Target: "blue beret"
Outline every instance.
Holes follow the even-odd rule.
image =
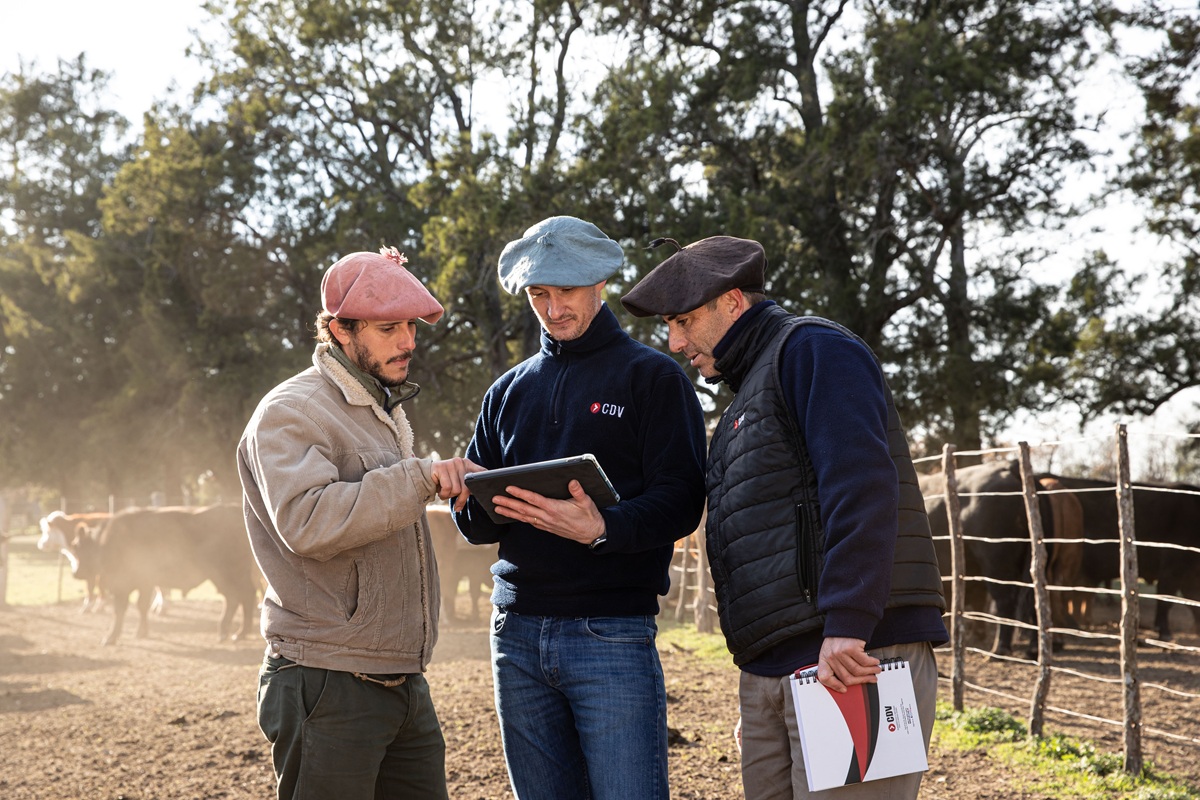
[[[569,216],[555,216],[544,220],[527,229],[522,238],[508,243],[499,258],[498,273],[501,286],[511,294],[517,294],[530,285],[568,287],[594,285],[611,277],[623,263],[624,254],[620,245],[608,237],[594,224]]]

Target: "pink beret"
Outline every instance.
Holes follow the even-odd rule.
[[[347,255],[335,263],[326,271],[321,284],[323,310],[341,319],[378,320],[394,321],[398,320],[421,319],[430,324],[436,323],[443,313],[443,308],[419,280],[403,266],[408,260],[395,247],[381,248],[380,253],[358,252]]]

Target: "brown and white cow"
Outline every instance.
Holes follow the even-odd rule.
[[[38,550],[45,552],[60,552],[70,562],[73,574],[78,573],[78,559],[72,544],[76,537],[84,535],[94,536],[112,515],[108,513],[88,513],[66,514],[61,511],[55,511],[39,520],[39,526],[42,532],[37,543]],[[82,611],[97,611],[101,604],[100,594],[95,585],[94,577],[85,577],[86,591]]]
[[[225,600],[219,627],[219,641],[229,637],[233,615],[240,604],[244,618],[239,633],[246,636],[253,628],[259,582],[239,506],[230,504],[205,507],[132,508],[113,515],[96,536],[78,535],[72,543],[78,560],[76,578],[94,577],[100,589],[110,594],[114,609],[114,625],[103,644],[113,644],[119,639],[131,592],[137,590],[140,618],[137,635],[144,638],[148,633],[148,612],[156,588],[188,591],[209,579]]]
[[[468,593],[471,603],[471,621],[479,620],[479,599],[486,596],[486,586],[490,586],[492,581],[491,567],[497,560],[498,545],[473,545],[466,541],[457,528],[447,506],[433,505],[427,508],[427,516],[437,561],[442,600],[441,617],[449,623],[456,621],[455,602],[459,585],[464,576],[468,581]]]

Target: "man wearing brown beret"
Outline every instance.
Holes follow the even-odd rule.
[[[261,631],[268,644],[258,688],[258,724],[271,744],[279,798],[414,798],[447,799],[444,740],[423,674],[437,638],[439,588],[425,506],[436,498],[467,500],[464,475],[480,469],[463,457],[440,461],[414,457],[412,432],[401,404],[415,397],[420,387],[408,381],[418,320],[433,325],[444,309],[404,266],[406,259],[392,247],[376,253],[356,252],[334,263],[324,275],[313,366],[276,387],[261,401],[245,429],[237,452],[248,532],[255,557],[269,584],[262,603]]]
[[[932,730],[937,678],[932,647],[949,639],[940,616],[945,605],[930,530],[904,431],[880,366],[867,345],[849,330],[826,319],[792,315],[764,296],[766,256],[758,241],[716,235],[684,247],[661,263],[621,299],[626,309],[636,316],[661,316],[668,326],[670,350],[682,353],[709,383],[725,382],[735,393],[711,438],[707,464],[707,543],[724,636],[741,674],[739,690],[743,783],[747,800],[810,798],[788,680],[795,670],[816,664],[819,682],[842,693],[848,685],[875,682],[883,658],[909,661],[926,748]],[[916,798],[922,774],[917,773],[840,787],[828,795],[837,798]]]

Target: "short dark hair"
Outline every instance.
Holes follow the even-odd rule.
[[[743,294],[747,302],[748,306],[752,306],[767,299],[767,294],[757,291],[749,291],[743,290]],[[721,294],[711,300],[704,304],[705,308],[710,311],[715,310]]]
[[[339,344],[329,328],[330,323],[336,319],[342,326],[352,333],[356,332],[362,324],[362,320],[338,318],[327,311],[323,310],[318,313],[316,320],[317,331],[316,336],[317,341],[330,344]]]

